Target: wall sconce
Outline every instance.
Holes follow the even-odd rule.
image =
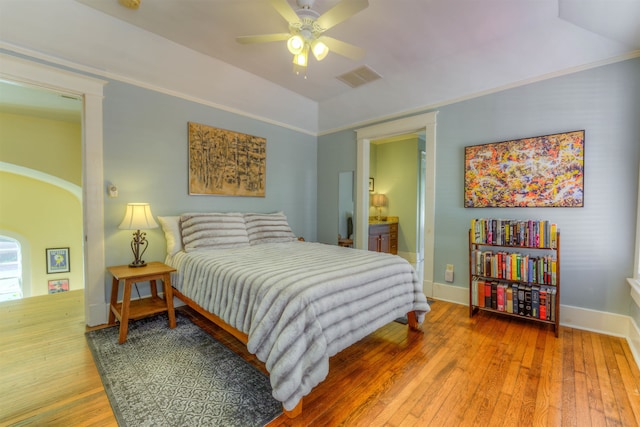
[[[126,212],[123,220],[119,226],[118,229],[136,230],[133,234],[133,239],[131,243],[131,247],[134,257],[134,261],[128,265],[131,267],[141,267],[146,266],[146,262],[141,258],[148,246],[148,242],[146,239],[146,233],[139,230],[157,228],[158,226],[153,217],[148,203],[127,203]]]
[[[372,202],[373,206],[377,208],[378,210],[378,214],[376,219],[379,221],[381,220],[381,208],[387,205],[387,199],[386,195],[382,194],[374,194],[373,197]]]

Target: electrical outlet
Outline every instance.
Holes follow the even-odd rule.
[[[448,264],[446,265],[445,276],[445,281],[449,282],[453,282],[454,280],[454,268],[453,264]]]

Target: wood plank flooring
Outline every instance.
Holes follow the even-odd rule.
[[[292,420],[281,415],[268,426],[474,426],[638,426],[640,422],[640,372],[624,339],[562,327],[557,339],[550,327],[482,312],[470,320],[467,307],[437,300],[425,320],[424,333],[411,332],[403,325],[392,322],[331,359],[329,376],[305,398],[302,416]],[[0,426],[112,426],[116,423],[84,336],[83,291],[72,292],[0,303]],[[264,372],[264,366],[234,338],[187,309],[180,309],[204,329]]]

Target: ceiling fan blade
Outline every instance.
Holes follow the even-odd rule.
[[[358,60],[364,57],[365,53],[365,50],[359,47],[328,36],[321,36],[318,40],[324,43],[328,47],[330,51],[354,60]]]
[[[369,6],[368,0],[343,0],[332,8],[320,16],[316,21],[319,26],[325,30],[326,30],[336,25]]]
[[[261,43],[287,40],[292,36],[288,33],[275,33],[273,34],[256,35],[242,36],[236,37],[236,41],[239,43],[244,44]]]
[[[295,11],[286,0],[271,0],[271,4],[282,17],[289,23],[296,23],[301,21]]]

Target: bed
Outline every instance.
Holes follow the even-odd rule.
[[[430,309],[415,271],[409,263],[398,256],[323,244],[299,241],[292,232],[283,212],[270,214],[236,213],[202,213],[184,214],[179,217],[159,217],[167,242],[167,264],[177,269],[172,275],[172,283],[177,297],[231,333],[246,344],[249,351],[262,361],[270,375],[274,398],[282,402],[285,413],[292,418],[302,411],[302,398],[327,376],[330,357],[395,319],[407,315],[411,326],[416,329]]]

